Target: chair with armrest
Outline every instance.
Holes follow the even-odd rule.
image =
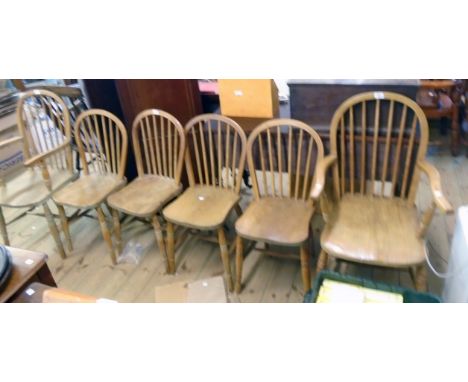
[[[461,143],[459,119],[459,106],[462,92],[456,81],[452,80],[421,80],[420,84],[420,88],[417,95],[417,102],[425,114],[427,119],[437,119],[448,118],[451,122],[450,131],[451,141],[450,145],[452,155],[457,156],[460,150]]]
[[[368,92],[351,97],[340,105],[332,118],[330,138],[330,154],[317,166],[317,180],[311,194],[313,198],[320,198],[326,224],[321,236],[321,252],[317,266],[317,273],[326,267],[329,257],[350,262],[401,269],[409,268],[417,289],[423,291],[426,287],[425,248],[424,238],[436,208],[445,213],[452,213],[452,206],[443,195],[438,171],[425,158],[428,141],[428,123],[423,111],[415,102],[404,96],[389,92]],[[421,173],[428,175],[433,198],[431,205],[419,220],[415,201]],[[327,171],[331,170],[332,190],[331,196],[323,192]]]
[[[73,169],[71,149],[71,131],[68,111],[60,97],[48,90],[30,90],[21,94],[17,105],[17,123],[20,135],[16,137],[0,142],[0,149],[19,141],[23,142],[24,167],[7,176],[0,184],[0,207],[17,208],[34,207],[42,205],[47,219],[50,231],[54,239],[60,256],[65,258],[65,252],[53,217],[47,202],[53,193],[75,179],[78,175]],[[0,228],[4,243],[8,245],[9,241],[4,217],[0,208]],[[57,104],[61,106],[57,111]]]

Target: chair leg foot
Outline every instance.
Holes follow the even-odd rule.
[[[47,220],[50,232],[56,244],[57,249],[61,258],[65,260],[66,256],[62,241],[61,241],[59,233],[52,214],[47,203],[44,203],[43,206],[45,216]]]
[[[316,271],[317,274],[323,270],[327,267],[328,259],[328,254],[322,249],[319,256],[317,264]]]
[[[417,291],[422,292],[426,292],[427,290],[427,271],[424,263],[423,265],[419,265],[416,269],[415,276],[415,286]]]
[[[243,240],[240,236],[236,236],[236,280],[235,291],[238,295],[241,291],[241,288],[243,264]]]
[[[122,242],[121,233],[120,216],[119,211],[115,210],[117,209],[112,209],[113,224],[114,234],[116,241],[116,249],[119,254],[122,252]]]
[[[117,263],[116,255],[114,249],[114,248],[107,223],[106,220],[102,207],[97,207],[96,209],[103,237],[109,248],[112,262],[115,266]]]
[[[68,220],[63,206],[57,204],[57,206],[59,213],[62,228],[63,234],[64,234],[67,246],[67,249],[70,253],[73,249],[73,247],[70,233]]]
[[[224,229],[222,228],[218,228],[218,239],[220,247],[221,252],[221,256],[224,268],[224,276],[226,283],[228,286],[229,292],[233,292],[234,286],[230,266],[229,256],[226,239]]]
[[[169,273],[169,264],[165,246],[164,241],[164,239],[161,226],[157,216],[155,213],[152,218],[152,223],[158,245],[162,256],[163,256],[166,266],[166,272]]]
[[[167,243],[167,265],[168,273],[170,274],[174,274],[176,270],[175,263],[175,259],[174,240],[175,242],[174,233],[174,227],[173,223],[169,222],[167,222],[167,239],[166,237]]]
[[[302,279],[305,294],[306,293],[311,289],[310,263],[310,255],[308,251],[308,246],[307,242],[306,242],[301,245],[300,250],[301,269]]]
[[[10,245],[6,224],[3,213],[3,209],[0,207],[0,229],[4,245],[8,246]]]

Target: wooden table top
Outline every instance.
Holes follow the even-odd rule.
[[[47,258],[47,254],[17,248],[5,247],[11,252],[13,263],[12,273],[6,287],[0,294],[0,303],[5,302],[23,287],[26,281],[30,279],[46,262]]]

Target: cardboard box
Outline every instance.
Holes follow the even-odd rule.
[[[236,117],[269,118],[276,118],[279,114],[279,107],[278,90],[273,79],[267,79],[265,80],[218,80],[219,94],[222,115]]]
[[[155,302],[162,303],[183,303],[187,302],[192,303],[223,303],[228,302],[227,293],[223,277],[221,276],[190,282],[177,282],[166,285],[156,287],[155,292]]]

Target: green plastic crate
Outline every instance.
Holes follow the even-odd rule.
[[[441,301],[437,296],[427,293],[416,292],[416,291],[398,286],[390,285],[354,276],[340,274],[339,273],[326,270],[319,273],[315,280],[313,288],[304,296],[304,303],[314,303],[316,300],[321,286],[324,279],[327,279],[351,284],[382,291],[397,293],[403,295],[403,303],[440,303]]]

